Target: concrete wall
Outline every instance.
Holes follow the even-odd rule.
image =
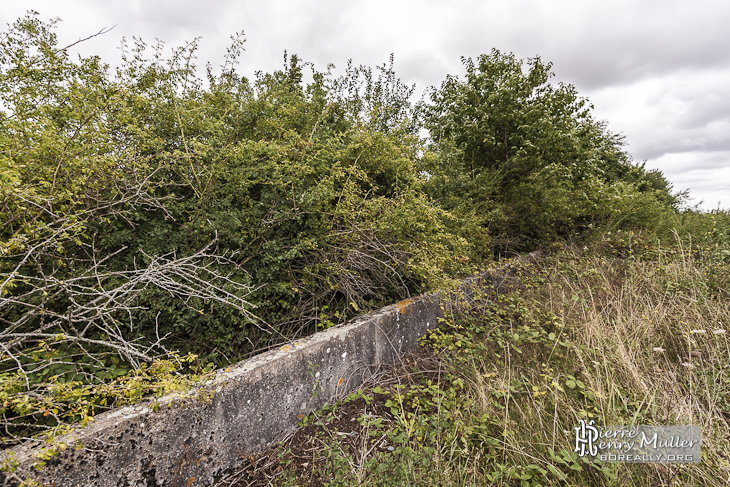
[[[362,316],[347,324],[327,330],[240,363],[220,373],[209,387],[208,399],[165,397],[159,411],[151,411],[149,402],[100,414],[90,426],[76,429],[65,441],[72,446],[77,439],[84,447],[80,449],[68,448],[37,472],[32,467],[38,448],[19,447],[12,450],[20,465],[13,477],[0,472],[0,484],[17,486],[17,478],[33,477],[44,485],[64,486],[166,486],[185,487],[210,485],[226,471],[239,466],[247,455],[260,451],[273,444],[295,429],[303,416],[354,391],[384,363],[392,363],[405,353],[417,346],[417,339],[438,325],[438,318],[443,316],[442,301],[436,294],[408,300]],[[466,289],[481,284],[477,278],[465,281]]]

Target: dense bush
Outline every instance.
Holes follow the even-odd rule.
[[[401,84],[387,65],[375,70],[350,66],[342,77],[312,71],[312,82],[303,82],[305,65],[294,56],[286,58],[283,70],[246,79],[234,70],[243,40],[236,36],[219,75],[196,76],[193,43],[164,57],[164,46],[124,45],[122,66],[113,74],[97,57],[72,61],[64,48],[57,47],[53,27],[31,13],[3,34],[0,47],[0,208],[0,283],[0,369],[4,383],[3,421],[11,435],[32,433],[36,423],[52,428],[62,418],[41,399],[53,395],[53,383],[87,385],[111,381],[160,358],[177,359],[172,351],[193,352],[222,365],[266,347],[341,322],[358,313],[439,285],[467,270],[469,243],[446,229],[452,215],[430,202],[417,170],[421,147],[409,99],[413,89]]]

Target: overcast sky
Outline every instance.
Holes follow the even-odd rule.
[[[635,160],[663,171],[677,190],[689,188],[695,204],[703,200],[703,209],[730,207],[730,5],[716,0],[614,0],[606,2],[559,0],[458,0],[382,1],[208,0],[204,2],[189,0],[37,0],[5,1],[0,13],[0,29],[33,9],[44,19],[60,17],[62,21],[57,31],[62,47],[112,25],[113,31],[77,46],[74,51],[83,55],[98,54],[110,65],[118,64],[121,37],[139,37],[151,44],[158,38],[172,47],[201,36],[199,64],[220,65],[231,34],[243,30],[247,41],[239,70],[248,75],[260,70],[268,72],[281,67],[285,50],[324,71],[329,62],[342,70],[348,61],[371,66],[382,65],[393,52],[396,72],[405,83],[417,85],[417,93],[440,83],[447,74],[463,75],[460,56],[474,57],[495,48],[522,58],[538,56],[553,63],[556,80],[572,84],[595,105],[594,117],[608,121],[610,131],[622,133]]]

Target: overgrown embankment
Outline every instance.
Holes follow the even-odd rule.
[[[519,276],[498,293],[485,289],[485,298],[477,307],[450,317],[400,369],[344,401],[308,417],[299,435],[220,485],[366,485],[643,486],[668,485],[725,486],[730,472],[730,405],[728,401],[730,350],[730,272],[727,234],[715,225],[724,219],[707,215],[694,235],[662,243],[639,234],[619,232],[599,238],[591,248],[568,247],[520,269]],[[598,425],[663,425],[696,424],[702,427],[702,456],[699,464],[646,464],[590,463],[575,452],[575,427],[579,419],[595,420]]]
[[[0,34],[0,440],[3,446],[53,437],[70,424],[148,394],[161,394],[186,386],[202,374],[404,298],[437,289],[484,268],[497,257],[548,247],[567,238],[580,243],[606,231],[661,230],[671,226],[682,199],[659,171],[649,171],[632,160],[619,137],[592,116],[590,105],[571,85],[550,82],[552,65],[537,58],[523,60],[497,50],[464,61],[465,77],[450,76],[426,98],[413,104],[414,87],[401,83],[390,62],[374,69],[348,64],[340,76],[285,55],[282,69],[248,78],[236,70],[246,38],[236,34],[218,69],[196,70],[196,41],[177,49],[123,41],[120,68],[113,70],[97,57],[74,59],[72,47],[58,46],[54,24],[31,12]]]

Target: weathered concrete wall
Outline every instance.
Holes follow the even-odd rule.
[[[17,478],[33,477],[45,485],[69,487],[74,486],[210,486],[226,470],[239,466],[247,455],[264,449],[294,430],[304,415],[355,390],[384,363],[392,363],[417,345],[417,339],[436,326],[443,315],[441,300],[434,294],[404,301],[360,317],[348,324],[327,330],[238,364],[220,373],[209,387],[214,394],[208,401],[167,397],[158,411],[151,411],[149,402],[108,412],[98,416],[90,426],[78,429],[64,441],[72,446],[77,439],[84,447],[80,449],[68,448],[38,472],[31,468],[38,450],[25,447],[14,448],[15,458],[21,463],[14,477],[0,475],[3,485],[17,485]],[[468,288],[480,285],[479,279],[469,279],[464,286]]]

